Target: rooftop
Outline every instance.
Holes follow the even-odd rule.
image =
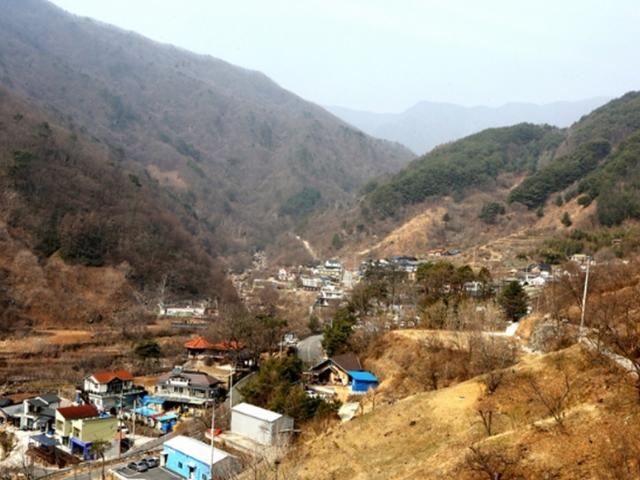
[[[206,350],[213,349],[213,344],[201,337],[187,341],[184,345],[187,349]]]
[[[325,366],[324,365],[328,362],[332,362],[341,369],[346,372],[351,371],[358,371],[362,370],[362,366],[358,357],[355,353],[351,352],[346,352],[346,353],[334,356],[328,359],[322,361],[310,369],[313,371]]]
[[[60,408],[57,410],[59,414],[63,416],[65,419],[70,420],[93,417],[98,416],[98,411],[96,407],[92,405],[88,404],[73,406]]]
[[[243,343],[232,341],[226,341],[215,343],[211,343],[202,337],[198,337],[189,341],[184,344],[185,348],[189,349],[200,350],[211,350],[226,351],[239,350],[245,347]]]
[[[180,452],[207,465],[209,465],[211,461],[211,446],[200,441],[183,435],[179,435],[165,442],[164,446]],[[213,463],[216,463],[230,456],[229,454],[224,451],[214,447]]]
[[[184,377],[189,381],[189,385],[195,387],[207,388],[221,383],[221,381],[209,375],[204,372],[196,371],[183,370],[179,367],[167,373],[160,376],[155,384],[159,385],[167,383],[171,378],[178,377]],[[155,397],[162,398],[161,396],[155,394]]]
[[[232,412],[236,412],[251,416],[252,417],[272,423],[282,417],[282,415],[276,412],[271,411],[251,404],[246,403],[242,403],[237,405],[232,408]]]
[[[378,382],[378,378],[373,374],[371,372],[365,371],[348,371],[349,375],[355,380],[357,381],[370,382]]]
[[[58,395],[52,392],[36,397],[42,400],[46,403],[48,404],[55,403],[59,403],[60,399]]]
[[[99,383],[108,383],[115,379],[118,379],[122,381],[129,381],[134,379],[133,375],[129,372],[125,370],[119,370],[115,371],[109,371],[97,372],[89,376],[93,378]]]

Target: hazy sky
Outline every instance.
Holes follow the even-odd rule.
[[[549,1],[483,0],[57,0],[53,2],[71,12],[91,17],[200,53],[206,53],[241,66],[262,71],[284,87],[305,98],[324,105],[338,105],[374,111],[400,111],[422,100],[443,101],[469,105],[496,105],[511,101],[547,102],[601,96],[616,96],[633,89],[640,89],[640,0],[557,0]]]

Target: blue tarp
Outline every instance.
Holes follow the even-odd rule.
[[[154,415],[157,415],[159,412],[151,408],[147,407],[139,407],[135,409],[132,410],[137,414],[139,414],[146,417],[150,417]]]
[[[350,376],[355,380],[363,382],[373,382],[377,383],[378,379],[375,375],[370,372],[366,371],[348,371],[349,376]]]
[[[143,405],[155,404],[160,405],[162,405],[165,401],[166,400],[159,398],[150,396],[146,396],[142,398]]]
[[[178,416],[174,413],[169,413],[155,419],[156,421],[161,422],[167,422],[173,420],[177,420],[178,418]]]

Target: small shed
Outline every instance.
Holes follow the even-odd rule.
[[[262,445],[274,445],[280,438],[293,430],[294,423],[293,418],[246,403],[242,403],[232,408],[231,419],[231,432],[248,438]]]
[[[370,389],[375,389],[379,385],[379,381],[377,377],[370,372],[366,371],[349,371],[349,374],[352,379],[351,391],[355,394],[367,393]]]

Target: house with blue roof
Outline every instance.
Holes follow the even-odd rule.
[[[379,384],[379,380],[373,373],[366,371],[349,371],[348,373],[352,380],[351,385],[351,392],[354,394],[363,394],[367,392],[371,389],[377,388]]]

